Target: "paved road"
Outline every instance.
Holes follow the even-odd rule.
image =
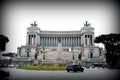
[[[118,77],[118,73],[117,70],[101,69],[96,68],[90,69],[85,69],[85,71],[83,72],[74,72],[58,71],[44,71],[30,70],[26,70],[11,68],[9,68],[5,69],[10,71],[10,75],[9,80],[117,80],[116,78]]]

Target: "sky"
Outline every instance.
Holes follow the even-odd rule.
[[[100,35],[103,34],[117,33],[117,28],[115,27],[119,26],[118,21],[119,23],[119,10],[115,2],[107,0],[102,1],[100,0],[94,1],[96,0],[87,0],[89,1],[83,0],[85,1],[69,0],[46,0],[42,1],[34,0],[10,0],[8,1],[6,0],[2,2],[0,14],[0,26],[2,26],[0,33],[1,33],[8,37],[9,39],[9,41],[6,46],[6,52],[17,52],[17,47],[19,47],[26,44],[27,27],[30,27],[30,24],[34,22],[35,21],[37,22],[38,26],[41,30],[56,31],[77,31],[81,29],[84,25],[82,24],[86,21],[89,21],[87,22],[91,23],[91,27],[95,28],[94,33],[95,31],[95,37]]]

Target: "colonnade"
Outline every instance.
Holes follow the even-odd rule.
[[[73,46],[77,46],[75,47],[80,46],[81,41],[80,43],[81,40],[80,37],[61,37],[61,42],[63,47],[67,47],[70,46],[68,47]],[[52,47],[57,46],[58,42],[58,37],[40,37],[40,45],[43,46],[51,46]]]
[[[51,37],[47,36],[39,36],[39,39],[41,40],[37,40],[37,39],[36,35],[28,35],[27,39],[28,37],[27,41],[28,39],[27,44],[29,45],[33,45],[40,44],[40,46],[52,47],[56,47],[58,43],[58,37],[60,36],[49,36]],[[72,46],[77,47],[81,46],[81,37],[79,36],[70,36],[72,37],[67,36],[65,37],[60,37],[62,46],[64,47],[68,47]],[[84,40],[85,38],[84,43],[85,45],[89,45],[92,46],[93,44],[93,36],[91,35],[85,35],[85,36]],[[38,42],[36,41],[40,41]]]
[[[28,35],[27,39],[28,37],[28,43],[27,41],[28,45],[35,45],[36,43],[36,35]]]
[[[92,46],[93,44],[93,39],[92,35],[85,35],[85,39],[84,42],[85,40],[85,45],[87,45]]]

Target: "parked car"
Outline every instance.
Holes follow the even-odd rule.
[[[103,65],[103,63],[93,63],[93,66],[98,67],[102,67]]]
[[[90,65],[86,65],[87,70],[89,67],[90,69]]]
[[[105,68],[111,68],[109,64],[108,66],[107,62],[106,64],[104,64],[100,67]]]
[[[0,64],[0,68],[7,67],[9,66],[5,64]]]
[[[14,68],[16,66],[13,64],[9,64],[8,67],[10,68]]]
[[[5,69],[0,68],[0,79],[8,78],[10,75],[9,71],[3,70]]]
[[[84,69],[81,65],[75,64],[68,64],[66,68],[67,72],[74,71],[75,72],[79,71],[83,72],[84,70]]]
[[[93,66],[92,64],[91,68],[95,68],[94,64]]]

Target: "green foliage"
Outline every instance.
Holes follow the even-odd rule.
[[[111,34],[101,35],[95,38],[94,42],[97,43],[103,43],[104,44],[106,49],[108,50],[120,52],[120,34],[118,34],[114,33],[114,35],[112,32]]]
[[[9,42],[9,39],[5,36],[1,34],[0,35],[0,50],[3,51],[6,49],[6,43]]]
[[[12,56],[16,53],[12,53],[11,52],[7,53],[1,55],[3,56],[5,56],[14,57]]]
[[[106,52],[105,56],[106,54],[106,60],[109,65],[113,67],[115,67],[119,58],[120,55],[117,53],[120,53],[120,34],[112,33],[111,34],[101,35],[95,38],[94,42],[97,43],[103,43],[105,46]]]
[[[64,66],[20,66],[22,67],[18,67],[18,68],[30,70],[65,70],[67,68]]]

